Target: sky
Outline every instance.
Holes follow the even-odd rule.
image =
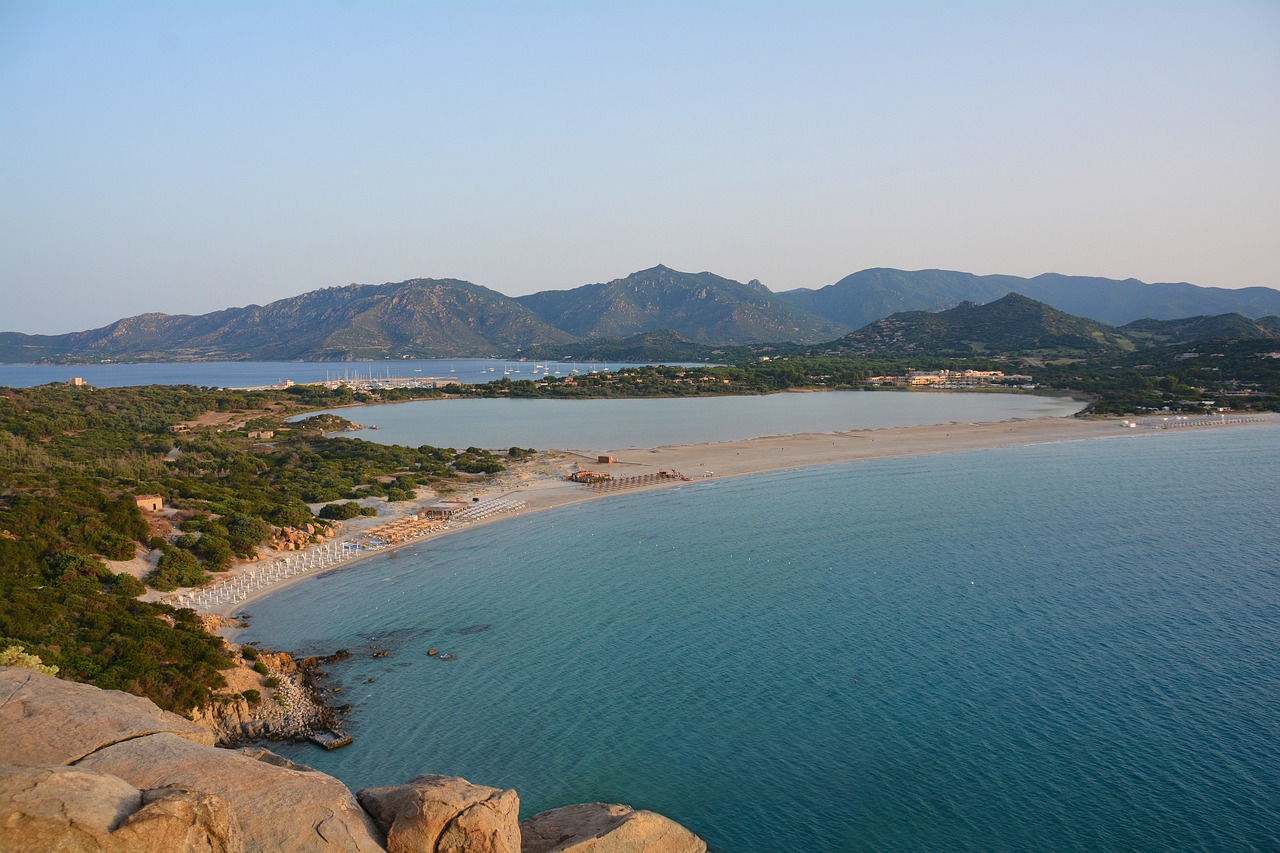
[[[827,285],[864,268],[944,269],[1029,276],[1050,272],[1229,287],[1280,286],[1280,2],[1191,2],[911,2],[535,2],[79,2],[0,0],[0,330],[47,334],[82,330],[148,311],[191,314],[274,300],[329,286],[423,278],[461,278],[512,296],[611,280],[657,264],[762,282],[774,291]]]

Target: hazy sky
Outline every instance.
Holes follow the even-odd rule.
[[[823,286],[864,267],[940,268],[1031,276],[1045,271],[1229,287],[1280,286],[1280,3],[1274,2],[660,2],[75,2],[0,0],[0,330],[54,333],[85,329],[141,312],[194,313],[276,299],[331,285],[456,276],[513,295],[606,281],[655,264],[762,281],[773,290]]]

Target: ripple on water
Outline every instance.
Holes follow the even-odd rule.
[[[428,770],[519,789],[525,814],[573,802],[613,799],[671,814],[723,851],[976,850],[1259,850],[1279,847],[1280,725],[1274,712],[1280,675],[1279,489],[1280,429],[1245,427],[1148,441],[1085,442],[865,463],[729,480],[587,504],[491,525],[473,534],[412,547],[399,561],[317,578],[257,602],[250,637],[285,648],[330,650],[387,629],[406,639],[389,659],[339,663],[336,677],[376,676],[378,683],[353,690],[355,746],[332,753],[295,746],[280,750],[358,786],[393,784]],[[446,639],[456,662],[434,666],[424,650]]]

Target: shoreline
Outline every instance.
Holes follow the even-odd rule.
[[[472,522],[450,525],[421,537],[357,555],[324,568],[305,572],[251,592],[245,599],[206,611],[225,618],[243,612],[252,603],[309,578],[361,563],[365,559],[507,519],[627,493],[690,485],[710,480],[860,461],[1096,439],[1159,435],[1180,431],[1163,427],[1169,420],[1160,416],[1143,418],[1041,418],[979,423],[960,423],[769,436],[735,441],[596,451],[581,449],[547,451],[532,462],[513,466],[469,495],[484,499],[509,498],[524,502],[521,508]],[[620,478],[668,471],[679,472],[687,481],[678,477],[627,489],[602,492],[564,479],[570,472],[599,469]],[[1247,423],[1280,424],[1280,414],[1262,413],[1222,421],[1198,419],[1187,428],[1225,427]],[[234,643],[239,628],[224,628],[217,632]],[[613,463],[597,463],[598,456],[612,456]]]

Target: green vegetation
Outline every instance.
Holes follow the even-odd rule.
[[[45,665],[38,656],[25,653],[19,645],[11,645],[0,651],[0,666],[13,666],[20,667],[51,675],[56,675],[59,667]]]
[[[470,471],[501,471],[501,461],[484,451],[395,447],[324,435],[351,424],[330,414],[286,424],[286,418],[311,408],[371,400],[350,390],[306,386],[268,392],[221,391],[187,386],[104,389],[52,385],[25,389],[0,389],[0,634],[4,643],[59,669],[61,676],[147,696],[167,709],[183,711],[202,704],[224,683],[217,671],[230,665],[220,639],[207,635],[194,613],[136,599],[145,590],[135,576],[113,572],[106,563],[160,552],[146,583],[161,591],[201,583],[239,558],[251,557],[276,528],[327,525],[307,504],[376,496],[406,500],[418,486],[454,479]],[[165,518],[144,517],[134,497],[158,494],[173,512]],[[274,440],[268,445],[247,438],[248,428],[274,430]]]
[[[503,457],[486,449],[388,446],[326,434],[352,426],[334,414],[287,421],[308,410],[358,403],[447,396],[528,398],[663,397],[769,393],[794,388],[871,388],[911,370],[994,370],[1031,376],[1037,388],[1088,393],[1091,413],[1124,414],[1147,411],[1280,410],[1280,342],[1266,322],[1246,324],[1236,318],[1138,324],[1129,332],[1080,323],[1028,300],[1006,298],[993,316],[968,305],[946,318],[879,327],[873,336],[849,336],[822,346],[758,345],[733,351],[737,364],[689,367],[655,366],[434,389],[395,389],[372,394],[310,385],[265,392],[221,391],[190,386],[102,389],[53,385],[27,389],[0,389],[0,647],[17,660],[33,659],[68,678],[150,697],[164,708],[181,711],[203,704],[223,683],[218,671],[230,665],[221,640],[206,633],[193,612],[138,600],[144,585],[131,574],[113,571],[107,563],[147,556],[157,562],[145,581],[159,591],[195,584],[253,554],[281,528],[319,527],[376,511],[370,504],[409,500],[422,485],[446,489],[455,478],[498,473],[507,459],[524,459],[534,451],[512,446]],[[142,515],[134,496],[159,495],[169,510],[164,517]],[[1178,335],[1227,329],[1233,336],[1186,341]],[[248,438],[250,428],[275,432],[269,444]]]

